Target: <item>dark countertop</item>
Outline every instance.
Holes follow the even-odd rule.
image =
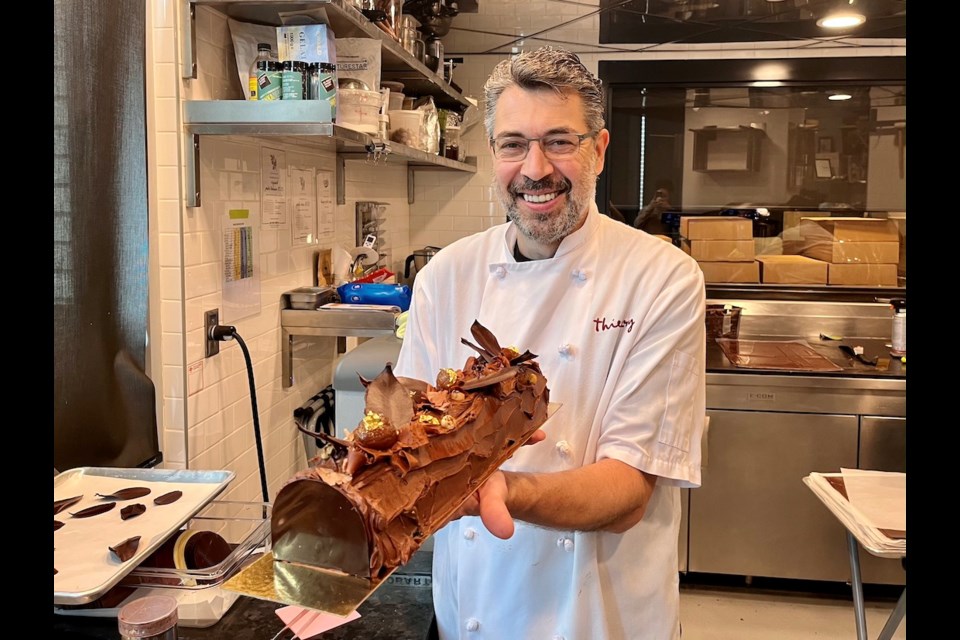
[[[830,372],[813,372],[755,369],[739,367],[732,364],[715,341],[708,341],[706,355],[706,372],[711,373],[730,373],[760,375],[782,375],[901,379],[906,379],[906,364],[901,364],[900,359],[889,355],[889,341],[876,338],[845,338],[839,341],[829,340],[822,340],[817,336],[748,336],[740,335],[740,340],[777,340],[781,341],[804,340],[809,346],[832,362],[842,367],[842,371]],[[874,366],[868,366],[840,351],[839,345],[861,346],[865,349],[863,355],[867,360],[878,357],[890,359],[889,369],[881,371]]]
[[[413,587],[396,584],[384,584],[359,607],[360,618],[315,637],[326,640],[427,640],[433,616],[431,588],[427,587]],[[273,612],[284,605],[241,595],[219,622],[208,628],[178,627],[178,640],[269,640],[284,627],[283,622]],[[120,640],[116,618],[101,618],[70,616],[54,614],[53,625],[53,637],[65,640]],[[290,640],[293,634],[285,633],[281,640]]]
[[[319,640],[428,640],[434,632],[431,628],[433,618],[432,591],[430,587],[431,551],[422,548],[405,566],[401,568],[358,607],[360,618],[316,636]],[[208,628],[191,628],[180,626],[178,630],[178,640],[271,640],[285,625],[273,611],[285,605],[274,602],[241,596],[218,622]],[[120,640],[116,617],[98,618],[53,614],[53,638],[67,640]],[[292,634],[287,631],[280,640],[291,640]]]

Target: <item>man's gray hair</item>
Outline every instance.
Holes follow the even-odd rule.
[[[525,52],[500,62],[484,85],[485,107],[485,125],[488,137],[492,139],[497,102],[504,90],[511,86],[517,86],[526,90],[551,90],[562,96],[572,93],[579,95],[583,101],[585,118],[589,130],[596,131],[604,128],[604,95],[600,81],[582,64],[578,56],[566,50],[552,47],[544,47],[531,52]]]

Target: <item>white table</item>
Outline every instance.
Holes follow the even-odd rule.
[[[880,531],[863,521],[857,512],[849,507],[845,494],[835,488],[825,489],[821,485],[814,482],[810,475],[802,480],[844,526],[851,569],[851,579],[856,619],[857,640],[868,640],[862,581],[859,558],[859,546],[877,557],[900,559],[905,568],[906,551],[878,547],[874,541],[865,535],[864,528],[876,535],[880,535]],[[877,640],[890,640],[906,614],[906,586],[879,635]],[[843,479],[841,474],[818,474],[824,476]],[[833,496],[826,491],[835,491]]]

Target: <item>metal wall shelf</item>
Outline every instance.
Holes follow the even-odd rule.
[[[406,94],[416,96],[433,96],[438,108],[452,109],[462,113],[471,103],[439,75],[428,68],[419,60],[406,51],[399,43],[369,20],[347,0],[318,0],[295,2],[280,0],[184,0],[189,6],[185,16],[192,16],[194,5],[207,5],[236,20],[264,25],[281,26],[280,12],[314,9],[324,9],[331,29],[337,38],[355,37],[376,39],[382,43],[381,74],[383,79],[404,82]],[[196,78],[196,65],[194,54],[195,35],[192,18],[189,25],[191,37],[182,39],[184,67],[183,74],[185,78]]]
[[[473,162],[459,162],[397,143],[388,141],[330,122],[329,104],[324,101],[283,101],[261,102],[238,100],[199,100],[184,102],[183,121],[193,152],[188,158],[187,176],[193,183],[188,185],[188,207],[200,206],[199,149],[201,135],[236,135],[274,138],[287,136],[299,138],[298,143],[310,142],[311,138],[324,140],[328,148],[337,152],[337,202],[344,205],[344,162],[349,159],[380,158],[383,163],[395,158],[406,164],[408,173],[408,202],[413,202],[415,172],[419,170],[450,170],[472,173],[477,172],[476,159],[472,158]]]

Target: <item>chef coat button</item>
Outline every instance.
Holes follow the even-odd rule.
[[[495,271],[495,275],[498,279],[502,279],[506,277],[507,272],[505,268],[501,266],[497,267]]]
[[[576,277],[579,281],[584,282],[587,278],[587,272],[584,270],[578,270],[576,273]]]
[[[466,622],[465,626],[467,631],[475,631],[479,629],[480,624],[478,620],[474,618],[469,618]]]
[[[574,542],[572,539],[568,538],[563,541],[564,542],[563,546],[565,551],[569,552],[573,550],[574,546]]]
[[[562,440],[556,443],[556,448],[559,454],[563,457],[569,456],[572,450],[568,442],[564,440]]]
[[[570,356],[572,353],[572,346],[567,343],[559,345],[558,350],[559,354],[563,356]]]
[[[467,540],[473,540],[476,535],[476,531],[472,528],[466,528],[463,533],[463,537]]]
[[[557,539],[557,544],[558,548],[563,548],[565,540],[566,539],[562,536]]]

